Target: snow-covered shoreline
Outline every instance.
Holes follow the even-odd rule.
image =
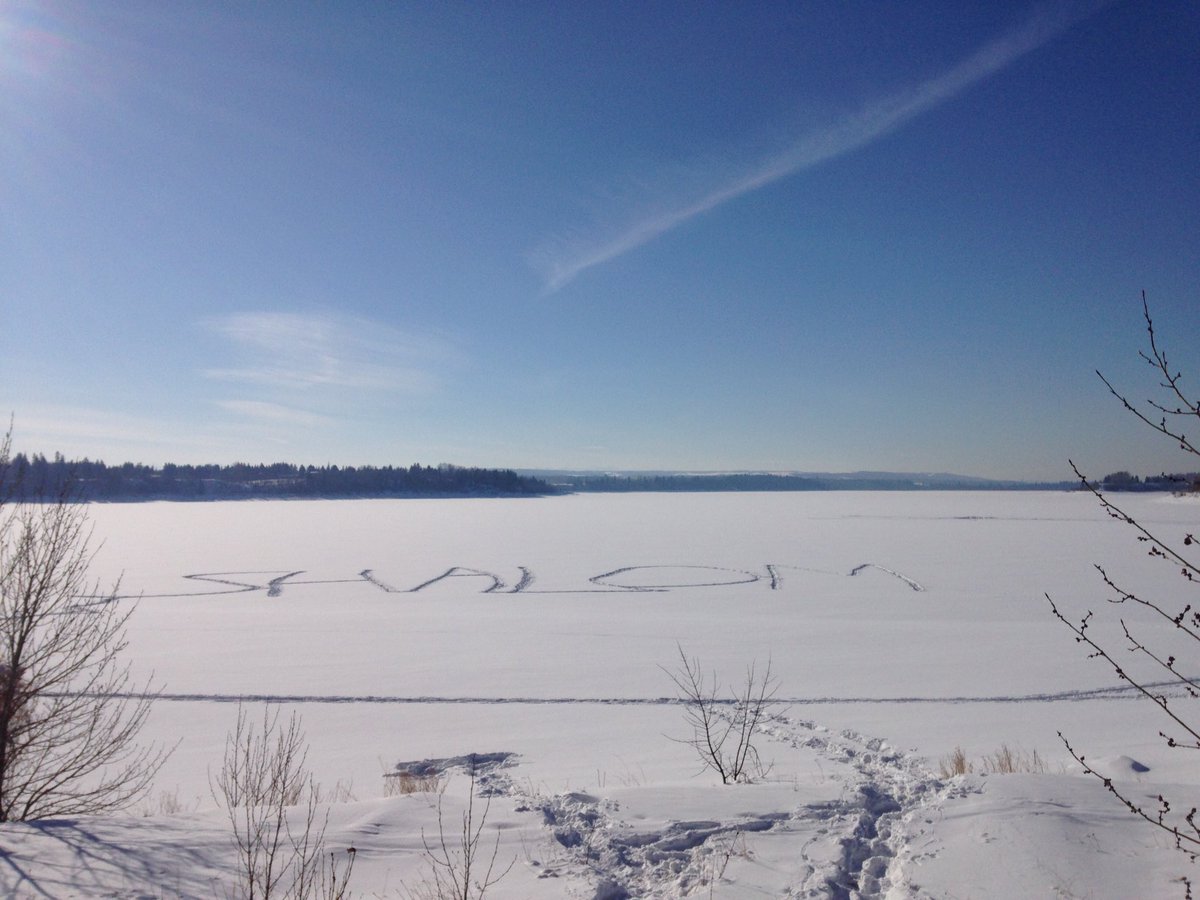
[[[578,495],[538,501],[472,500],[111,506],[93,508],[102,584],[124,574],[120,593],[142,597],[129,629],[135,674],[164,685],[145,737],[179,745],[143,807],[121,816],[0,827],[0,887],[18,897],[219,896],[232,884],[228,837],[207,785],[240,701],[254,709],[273,697],[302,714],[318,782],[349,786],[356,800],[330,805],[329,846],[358,849],[352,888],[364,896],[400,896],[424,876],[421,833],[436,827],[435,796],[383,796],[383,774],[401,761],[499,751],[514,753],[492,795],[487,827],[514,868],[487,894],[494,897],[853,897],[1178,896],[1191,864],[1074,766],[1057,736],[1060,729],[1140,796],[1165,791],[1187,804],[1199,784],[1186,757],[1163,746],[1151,704],[1126,698],[1105,667],[1088,660],[1050,613],[1043,592],[1077,614],[1105,601],[1092,564],[1099,561],[1145,589],[1179,597],[1178,576],[1144,557],[1132,536],[1081,494],[981,493],[941,494]],[[761,736],[760,751],[775,765],[756,784],[723,786],[677,740],[684,725],[665,673],[679,644],[731,682],[753,661],[771,660],[786,701]],[[976,760],[1006,744],[1045,759],[1043,774],[941,776],[938,761],[958,746]],[[1128,500],[1140,517],[1171,530],[1194,522],[1194,505],[1139,495]],[[443,801],[451,818],[466,801],[466,776],[450,770]],[[161,815],[163,793],[181,810]]]

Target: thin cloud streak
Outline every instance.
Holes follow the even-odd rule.
[[[203,374],[210,379],[283,389],[304,390],[323,387],[424,395],[435,391],[438,381],[430,367],[440,367],[454,355],[441,339],[415,337],[375,321],[354,317],[323,314],[266,313],[239,313],[207,321],[208,326],[249,356],[249,366],[205,369]]]
[[[280,404],[263,401],[243,400],[216,401],[216,405],[225,410],[251,419],[263,421],[272,424],[289,424],[310,427],[321,427],[334,424],[336,420],[327,416],[296,409]]]
[[[170,459],[177,461],[188,455],[216,453],[227,449],[219,436],[199,427],[190,418],[166,419],[160,416],[130,414],[114,408],[51,405],[25,407],[17,410],[14,443],[17,448],[35,452],[61,451],[69,457],[114,458],[124,461],[160,462]],[[128,455],[131,448],[137,453],[137,459]],[[154,460],[146,456],[153,447]]]
[[[681,202],[677,208],[633,222],[613,237],[558,247],[557,259],[554,250],[543,249],[537,256],[545,279],[544,294],[556,292],[586,270],[612,260],[717,207],[778,180],[857,150],[891,133],[918,116],[950,100],[986,78],[1006,68],[1022,56],[1038,48],[1112,0],[1108,0],[1073,14],[1063,7],[1053,14],[1043,11],[1029,20],[1023,27],[988,44],[943,74],[877,101],[823,129],[801,137],[784,152],[763,160],[757,165],[728,177],[723,184],[690,202]]]

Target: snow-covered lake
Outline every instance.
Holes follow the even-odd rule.
[[[354,886],[364,895],[398,896],[422,876],[421,829],[437,826],[427,795],[382,798],[383,773],[403,761],[502,751],[514,754],[489,814],[513,868],[488,897],[1183,896],[1172,880],[1194,869],[1155,829],[1139,823],[1072,763],[1056,731],[1151,797],[1164,785],[1190,806],[1200,782],[1190,757],[1164,748],[1153,708],[1120,691],[1111,671],[1086,655],[1051,614],[1045,592],[1076,618],[1094,608],[1115,650],[1124,645],[1105,625],[1129,610],[1110,606],[1094,562],[1137,590],[1183,607],[1189,586],[1084,493],[843,493],[574,495],[554,498],[117,504],[92,506],[99,581],[140,599],[129,633],[134,672],[163,686],[146,737],[178,745],[155,789],[181,797],[186,814],[143,818],[94,820],[85,828],[95,858],[80,875],[78,834],[4,825],[0,883],[31,896],[133,896],[156,885],[168,896],[210,896],[227,876],[228,850],[207,782],[241,703],[275,702],[300,711],[311,745],[309,763],[322,784],[352,784],[356,801],[331,806],[330,839],[358,847]],[[730,682],[770,660],[785,703],[758,747],[774,768],[758,784],[722,787],[677,740],[687,735],[668,675],[681,647]],[[937,763],[959,745],[975,760],[1005,745],[1043,757],[1047,773],[939,779]],[[1200,505],[1163,495],[1118,498],[1140,520],[1174,539],[1195,528]],[[1169,627],[1145,624],[1142,633],[1165,646],[1176,641]],[[465,777],[451,778],[446,802],[465,803]]]

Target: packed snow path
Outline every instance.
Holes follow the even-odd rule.
[[[521,786],[510,770],[489,773],[482,789],[513,798],[517,812],[536,811],[551,836],[547,853],[526,859],[541,878],[555,878],[578,887],[571,894],[601,900],[706,896],[736,867],[739,896],[882,898],[893,888],[905,889],[904,862],[908,854],[907,834],[950,790],[918,761],[890,747],[886,742],[846,730],[837,735],[812,721],[776,716],[762,735],[813,758],[817,769],[825,773],[816,798],[787,808],[692,820],[658,819],[626,808],[637,805],[636,795],[654,790],[638,788],[610,793],[575,791],[551,795]],[[745,784],[721,789],[730,798],[743,791],[747,804],[770,797],[789,798],[789,792],[752,796]],[[807,798],[813,788],[796,783],[793,792]],[[759,848],[756,838],[770,834],[771,846]],[[767,777],[775,785],[784,779]]]
[[[831,804],[816,804],[793,812],[792,819],[810,818],[825,825],[802,851],[806,871],[787,897],[883,898],[894,888],[905,888],[904,863],[908,854],[908,836],[930,807],[941,804],[950,790],[920,762],[892,748],[885,741],[846,730],[837,735],[811,721],[780,717],[766,729],[772,736],[795,747],[808,748],[827,760],[849,767],[854,774],[845,781],[845,797]],[[832,837],[841,847],[832,865],[824,860],[828,853],[816,854],[810,848],[827,845]]]

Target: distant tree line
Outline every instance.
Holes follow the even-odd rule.
[[[856,473],[841,475],[756,473],[681,474],[629,474],[561,473],[549,477],[550,486],[562,491],[610,493],[627,492],[845,491],[930,491],[945,490],[998,491],[1021,490],[1081,490],[1078,481],[1040,482],[1005,481],[949,475],[905,475],[897,473]],[[1110,491],[1158,491],[1182,493],[1200,491],[1200,473],[1164,474],[1141,478],[1121,470],[1106,476],[1096,485]]]
[[[397,467],[273,464],[192,465],[165,463],[161,468],[131,462],[110,466],[101,461],[64,459],[60,453],[49,459],[39,453],[29,456],[19,453],[11,456],[8,488],[19,499],[59,497],[65,490],[81,500],[223,499],[305,497],[476,496],[542,495],[554,492],[544,481],[505,470],[450,465]]]
[[[699,492],[872,490],[876,491],[945,490],[1079,489],[1076,482],[1036,483],[1006,482],[948,476],[921,477],[884,473],[859,473],[835,476],[761,473],[676,474],[632,474],[562,473],[547,479],[506,470],[440,464],[436,466],[313,466],[279,462],[268,464],[164,464],[161,468],[137,463],[114,465],[88,459],[76,460],[18,453],[11,457],[7,490],[17,499],[53,498],[68,489],[80,500],[186,500],[309,497],[498,496],[535,496],[569,492]],[[1139,477],[1124,470],[1108,474],[1097,484],[1110,491],[1200,491],[1200,473]]]
[[[821,486],[812,478],[764,474],[721,474],[717,475],[571,475],[554,478],[554,486],[580,492],[713,492],[736,491],[782,491],[820,490]]]
[[[1191,473],[1163,474],[1141,478],[1125,470],[1121,470],[1104,476],[1098,486],[1107,491],[1158,491],[1191,492],[1200,491],[1200,473]]]
[[[1079,487],[1073,482],[1039,483],[1005,482],[971,478],[957,479],[951,476],[911,477],[892,474],[878,474],[862,473],[843,476],[832,476],[762,473],[724,473],[706,475],[684,474],[627,475],[623,474],[577,474],[555,475],[551,481],[553,487],[576,492],[724,492],[747,491],[832,491],[994,490],[1073,489]]]

